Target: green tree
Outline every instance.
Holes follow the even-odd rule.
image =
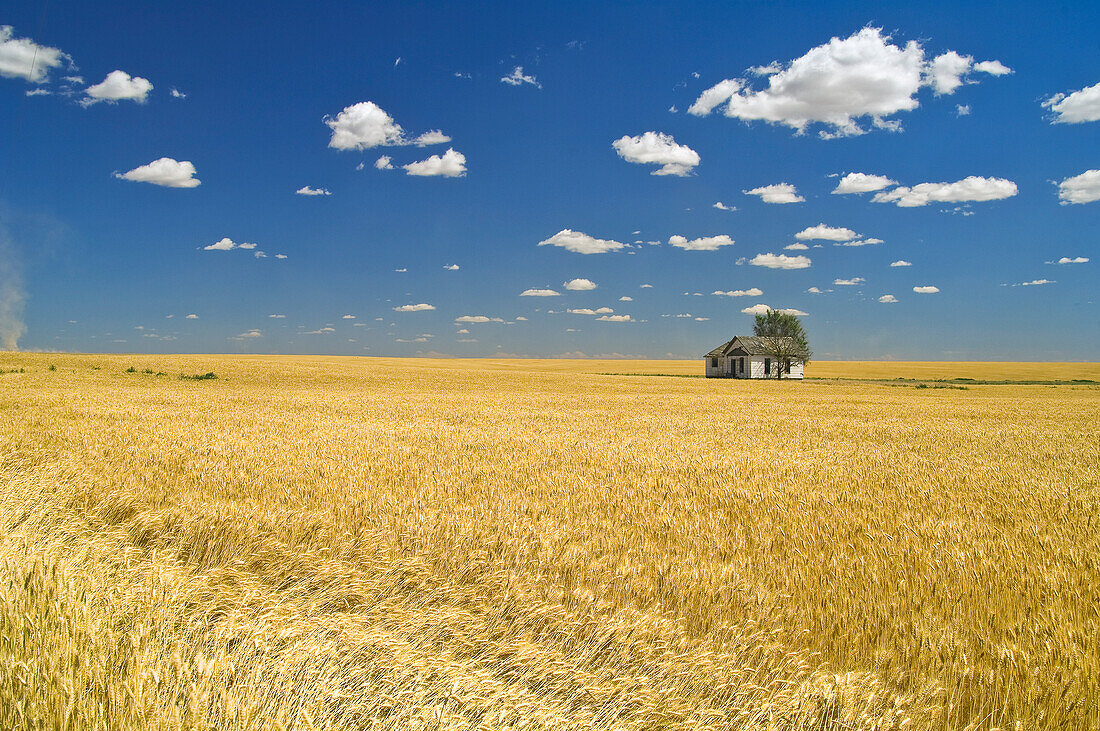
[[[769,309],[767,313],[755,315],[754,333],[761,341],[768,355],[776,361],[776,378],[782,378],[784,372],[789,373],[792,364],[808,364],[812,355],[804,329],[797,316],[790,313]]]

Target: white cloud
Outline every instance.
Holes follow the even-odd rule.
[[[237,249],[251,250],[256,249],[257,244],[253,243],[235,243],[229,237],[225,237],[220,240],[203,248],[203,250],[214,251],[227,251]]]
[[[57,48],[39,45],[29,38],[14,38],[14,28],[8,25],[0,25],[0,76],[8,78],[22,78],[28,82],[38,84],[45,82],[51,69],[59,67],[70,58]]]
[[[850,229],[843,227],[832,227],[820,222],[818,225],[809,227],[795,234],[795,238],[802,240],[814,240],[847,241],[855,238],[860,235]]]
[[[646,283],[640,285],[640,288],[653,288],[653,285]]]
[[[25,91],[25,96],[29,97],[40,96],[52,95],[52,92],[47,89],[43,88],[36,88],[34,89]]]
[[[960,117],[969,115],[971,112],[971,107],[968,105],[964,105],[960,104],[956,106],[956,115]]]
[[[395,271],[393,272],[400,273],[405,273],[407,272],[407,268],[398,268],[393,270]]]
[[[831,194],[857,194],[877,191],[898,183],[886,176],[861,173],[847,173],[839,182]]]
[[[326,116],[322,121],[333,130],[328,147],[343,150],[361,150],[381,146],[402,145],[406,143],[404,130],[392,117],[372,101],[365,101],[346,107],[334,118]]]
[[[529,319],[523,316],[518,316],[514,319],[518,322],[523,321],[521,322],[525,322]]]
[[[185,99],[188,95],[173,87],[171,88],[170,93],[173,98]]]
[[[822,294],[823,292],[822,290],[815,286],[813,286],[805,290],[809,293],[816,294]]]
[[[1059,259],[1055,262],[1048,262],[1046,263],[1067,264],[1072,264],[1087,263],[1091,260],[1087,257],[1082,257],[1077,257],[1072,258],[1068,257],[1063,257]]]
[[[999,76],[1013,73],[1012,69],[1009,68],[997,60],[985,61],[974,64],[973,70],[996,76]]]
[[[786,255],[776,255],[772,253],[761,253],[752,258],[749,263],[756,266],[779,269],[799,269],[811,267],[811,260],[807,257],[803,255],[790,256]]]
[[[634,322],[631,316],[626,314],[620,315],[604,315],[597,318],[597,321],[614,322]]]
[[[571,314],[586,315],[610,314],[614,312],[613,308],[605,307],[595,308],[597,309],[585,308],[568,309],[567,312]]]
[[[858,247],[878,244],[883,243],[883,239],[873,238],[867,238],[865,239],[859,239],[850,241],[836,242],[832,245],[843,247]]]
[[[855,286],[860,284],[865,283],[865,279],[861,277],[855,277],[850,279],[842,279],[838,278],[834,280],[833,284],[841,286]]]
[[[185,319],[191,319],[189,320],[199,319],[199,315],[192,313],[185,316]]]
[[[466,157],[461,153],[449,148],[442,156],[432,155],[427,159],[407,164],[403,166],[408,175],[415,176],[463,177],[466,173]]]
[[[1100,200],[1100,170],[1089,170],[1076,176],[1067,178],[1059,183],[1059,197],[1063,204],[1082,204]]]
[[[392,158],[389,156],[383,155],[378,158],[374,164],[374,168],[381,170],[389,170],[394,169],[392,162]]]
[[[460,266],[456,264],[447,264],[449,265],[444,265],[444,269],[448,271],[456,271],[460,270]]]
[[[288,258],[288,256],[284,254],[278,253],[280,254],[275,254],[275,258],[278,259],[283,260]]]
[[[581,291],[594,290],[598,285],[594,282],[585,278],[576,278],[563,283],[563,285],[567,290]]]
[[[456,334],[469,334],[470,332],[467,328],[463,328],[456,331]]]
[[[928,82],[933,88],[936,95],[952,94],[960,86],[964,83],[963,78],[971,69],[974,59],[970,56],[962,56],[954,51],[949,51],[934,58],[930,64],[927,72]]]
[[[439,130],[431,130],[420,135],[413,140],[413,144],[419,147],[423,147],[438,144],[448,143],[453,139]]]
[[[741,191],[747,195],[758,195],[764,203],[783,204],[802,202],[805,200],[802,196],[798,195],[795,186],[787,183],[780,183]]]
[[[238,339],[258,338],[263,336],[261,331],[257,329],[252,329],[234,336]]]
[[[625,244],[612,240],[597,239],[581,232],[564,229],[553,236],[538,243],[538,246],[548,245],[560,247],[575,253],[586,254],[597,254],[615,251],[624,248]]]
[[[970,176],[962,180],[951,183],[922,183],[912,187],[900,186],[892,190],[879,192],[871,199],[875,202],[882,203],[894,202],[900,207],[920,207],[932,202],[978,202],[1004,199],[1017,195],[1017,187],[1014,182],[1005,179]]]
[[[715,251],[724,246],[734,245],[735,242],[727,235],[719,235],[707,237],[703,237],[690,240],[683,236],[678,235],[674,235],[669,238],[668,244],[674,247],[689,251]]]
[[[744,87],[744,81],[737,79],[726,79],[704,91],[700,96],[687,110],[689,114],[700,116],[706,116],[718,106],[727,102],[730,98]]]
[[[757,304],[750,307],[743,308],[740,312],[747,314],[756,315],[761,314],[765,314],[774,309],[765,304]],[[775,311],[798,316],[806,316],[808,313],[792,308],[787,308],[785,309],[779,309]]]
[[[330,191],[324,188],[312,188],[307,185],[295,191],[295,194],[309,196],[326,196],[331,195]]]
[[[624,136],[611,143],[621,158],[629,162],[643,164],[655,164],[663,166],[650,174],[657,175],[687,176],[700,162],[700,155],[688,146],[677,144],[671,135],[650,131],[638,136]]]
[[[930,285],[923,286],[917,286],[913,287],[913,292],[921,294],[928,294],[937,293],[940,291],[938,287]]]
[[[519,296],[538,297],[543,297],[560,296],[560,293],[552,289],[545,289],[532,288],[522,291]]]
[[[284,314],[269,314],[268,317],[274,319],[285,319],[286,315]]]
[[[495,322],[498,323],[504,322],[503,318],[495,317],[490,317],[482,315],[470,316],[472,315],[466,315],[455,318],[455,322],[462,323],[471,323],[475,324]]]
[[[109,73],[101,83],[89,87],[85,90],[86,96],[84,104],[93,104],[100,101],[116,102],[122,100],[132,100],[138,103],[145,103],[149,92],[155,87],[146,79],[136,76],[132,77],[124,71],[116,70]]]
[[[737,210],[736,206],[727,205],[719,201],[714,203],[712,207],[720,210],[727,211],[735,211]]]
[[[732,297],[751,296],[760,296],[764,293],[758,288],[749,288],[751,289],[725,291],[717,290],[711,293],[715,295]]]
[[[1052,121],[1056,123],[1080,123],[1100,120],[1100,82],[1092,86],[1067,94],[1059,93],[1042,102],[1042,106],[1049,108],[1054,114]]]
[[[794,243],[784,247],[784,250],[807,250],[810,248],[806,244],[798,243]]]
[[[1026,282],[1020,282],[1011,286],[1036,286],[1055,283],[1057,282],[1053,280],[1049,280],[1044,278],[1045,279],[1038,279]]]
[[[881,303],[897,303],[898,299],[894,295],[890,294],[885,295],[881,296],[877,299]]]
[[[342,319],[347,320],[352,320],[356,319],[356,315],[346,314],[342,316]]]
[[[890,267],[906,267],[913,266],[911,262],[904,260],[896,260],[890,264]]]
[[[433,305],[425,303],[420,303],[416,304],[410,304],[399,306],[392,308],[396,312],[407,312],[428,311],[437,309]]]
[[[860,134],[868,131],[857,122],[866,116],[875,128],[898,131],[900,123],[888,117],[899,112],[915,110],[919,105],[916,95],[923,85],[932,85],[938,94],[948,94],[965,81],[965,74],[971,69],[972,59],[949,51],[928,62],[919,41],[909,41],[902,47],[890,43],[891,38],[879,29],[867,26],[844,40],[836,37],[786,64],[774,63],[749,70],[767,79],[767,88],[755,91],[745,79],[727,79],[705,91],[689,109],[690,113],[702,116],[723,105],[725,115],[746,121],[759,120],[788,126],[803,134],[811,124],[820,123],[825,127],[819,134],[825,139]],[[997,62],[983,62],[972,68],[998,75],[1004,67]]]
[[[500,81],[511,86],[520,86],[524,84],[529,84],[541,89],[541,85],[533,75],[524,75],[522,66],[516,66],[511,73],[501,78]]]
[[[619,301],[628,302],[632,302],[633,298],[629,296],[623,296],[619,297]]]
[[[178,161],[172,158],[164,157],[124,173],[114,173],[116,178],[139,182],[145,182],[166,187],[187,188],[193,188],[199,186],[201,181],[195,178],[196,170],[193,164],[189,161]]]

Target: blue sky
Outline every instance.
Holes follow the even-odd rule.
[[[1094,4],[758,3],[575,4],[274,3],[252,9],[221,3],[99,5],[56,1],[7,3],[0,17],[0,117],[5,134],[0,181],[0,336],[7,348],[78,351],[585,356],[695,357],[750,327],[757,305],[800,311],[818,358],[1100,360],[1096,232],[1100,217],[1100,50]]]

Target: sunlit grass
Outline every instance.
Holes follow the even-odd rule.
[[[1100,596],[1098,387],[972,386],[966,390],[895,388],[879,383],[816,382],[786,383],[598,375],[607,372],[670,372],[670,361],[480,361],[208,356],[0,356],[0,728],[1016,728],[1098,727]],[[871,378],[1098,378],[1093,364],[822,364],[806,375]]]

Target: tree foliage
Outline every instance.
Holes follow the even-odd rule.
[[[812,354],[805,331],[798,317],[789,313],[770,309],[767,313],[755,315],[754,334],[760,338],[767,352],[777,363],[776,377],[781,378],[784,372],[789,373],[793,364],[808,364]]]

